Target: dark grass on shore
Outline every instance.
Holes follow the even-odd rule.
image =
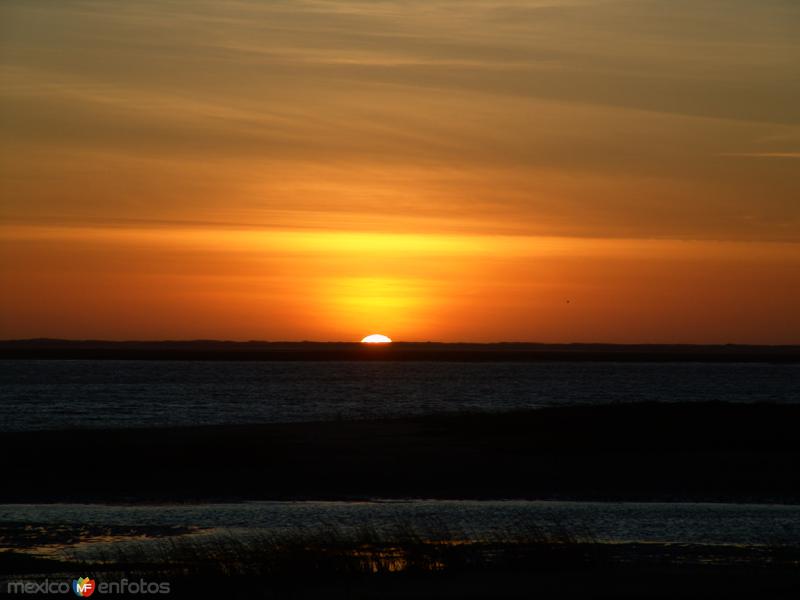
[[[743,549],[731,549],[732,555],[722,562],[708,562],[682,548],[676,553],[668,547],[652,548],[600,544],[584,534],[576,535],[565,528],[544,530],[532,523],[522,523],[482,539],[466,538],[435,522],[420,529],[398,522],[378,530],[370,525],[347,531],[334,527],[271,534],[195,536],[168,538],[156,543],[111,545],[93,553],[64,552],[59,559],[30,557],[17,553],[0,553],[0,571],[7,579],[57,577],[67,574],[88,575],[98,581],[129,581],[170,582],[171,597],[282,598],[512,598],[538,596],[552,597],[695,598],[794,597],[800,583],[797,548],[774,549],[761,560],[736,562]]]
[[[0,464],[7,484],[0,488],[0,502],[102,501],[107,502],[243,500],[252,499],[340,499],[374,497],[477,498],[528,498],[800,502],[800,438],[796,435],[800,405],[701,403],[687,404],[649,403],[555,408],[509,413],[455,414],[412,418],[239,426],[23,432],[0,433]]]

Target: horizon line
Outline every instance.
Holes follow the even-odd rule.
[[[755,343],[733,342],[623,342],[575,341],[547,342],[528,340],[471,341],[467,340],[453,341],[425,340],[394,340],[380,346],[419,344],[442,345],[477,345],[481,346],[502,345],[569,346],[638,346],[705,347],[800,347],[800,341],[792,343]],[[231,344],[345,344],[369,346],[359,340],[266,340],[260,339],[238,340],[211,338],[192,338],[178,339],[174,338],[156,339],[119,339],[85,338],[30,337],[32,338],[16,338],[0,339],[0,344],[39,343],[55,342],[59,343],[80,344],[94,343],[111,344],[196,344],[204,343]]]

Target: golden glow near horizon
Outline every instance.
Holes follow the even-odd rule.
[[[388,331],[402,340],[800,343],[800,101],[796,68],[800,58],[800,6],[779,0],[743,1],[721,13],[717,2],[546,0],[403,0],[396,2],[321,0],[166,3],[155,1],[34,3],[11,0],[0,5],[0,130],[0,338],[47,337],[133,339],[196,338],[346,341],[357,331]]]
[[[380,334],[372,334],[364,337],[360,342],[367,344],[387,344],[393,342],[390,338],[384,335]]]

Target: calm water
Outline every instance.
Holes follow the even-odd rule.
[[[676,363],[448,363],[280,362],[0,361],[0,429],[28,430],[70,427],[141,426],[284,422],[417,414],[469,410],[497,411],[573,404],[648,401],[800,402],[800,365]],[[189,526],[229,532],[286,531],[332,525],[345,529],[366,524],[387,529],[406,522],[423,529],[435,522],[467,537],[483,537],[533,523],[545,529],[563,524],[568,530],[589,532],[600,541],[735,545],[799,543],[800,537],[800,506],[728,504],[414,500],[362,502],[258,502],[162,506],[48,505],[0,505],[0,522],[64,525]]]
[[[140,426],[286,422],[419,414],[468,410],[502,410],[585,403],[660,401],[800,402],[800,365],[677,363],[577,363],[565,362],[525,363],[355,362],[35,361],[0,361],[0,429],[25,430],[71,427]]]
[[[52,524],[128,526],[183,526],[221,528],[234,532],[244,529],[251,531],[293,532],[333,525],[345,531],[367,524],[389,532],[399,524],[412,524],[421,534],[436,537],[442,523],[457,537],[463,536],[467,539],[485,538],[497,533],[523,531],[526,524],[533,524],[542,529],[564,527],[577,534],[588,531],[600,542],[629,542],[730,545],[794,544],[800,542],[800,506],[690,503],[617,503],[538,501],[470,501],[426,500],[390,501],[368,502],[250,502],[234,504],[217,504],[146,506],[71,505],[67,504],[35,505],[0,505],[0,521]]]

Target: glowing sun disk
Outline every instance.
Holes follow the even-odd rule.
[[[393,341],[388,337],[381,334],[372,334],[365,337],[361,340],[362,343],[375,344],[381,344],[390,343]]]

